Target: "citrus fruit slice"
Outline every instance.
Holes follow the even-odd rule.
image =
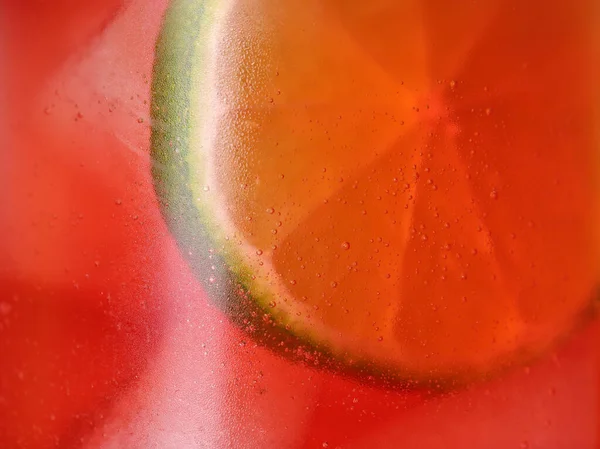
[[[542,4],[495,0],[460,6],[436,0],[392,1],[234,0],[224,1],[175,1],[169,9],[158,46],[153,89],[153,173],[169,226],[212,299],[258,339],[295,356],[321,359],[334,366],[365,369],[381,376],[408,381],[459,382],[484,377],[543,352],[589,314],[598,274],[596,156],[591,45],[592,22],[585,19],[592,2]]]

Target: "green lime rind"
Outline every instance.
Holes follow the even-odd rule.
[[[529,361],[540,356],[523,351],[495,365],[494,373],[477,373],[459,368],[451,373],[427,372],[395,366],[383,366],[364,359],[349,360],[354,355],[337,353],[304,325],[297,326],[290,317],[268,305],[273,298],[267,287],[253,280],[253,270],[244,260],[238,246],[228,239],[224,227],[216,221],[210,192],[205,192],[207,151],[202,145],[201,133],[211,109],[208,69],[211,63],[211,36],[217,20],[227,2],[218,0],[174,0],[168,8],[157,44],[152,86],[152,101],[151,110],[152,126],[151,139],[152,175],[165,221],[197,278],[201,281],[211,301],[228,315],[233,322],[252,336],[253,340],[291,359],[330,369],[377,384],[402,388],[444,390],[452,389],[473,381],[494,377],[518,361]],[[578,323],[587,322],[594,314],[595,302],[591,300],[592,306],[584,311]]]
[[[412,376],[407,372],[400,373],[374,365],[368,361],[344,362],[314,336],[293,334],[293,328],[284,326],[285,317],[275,317],[268,304],[271,299],[268,292],[252,281],[252,270],[243,263],[232,242],[226,239],[220,226],[215,222],[208,203],[201,199],[208,196],[204,190],[206,174],[202,168],[203,151],[194,132],[202,127],[203,111],[199,109],[202,81],[193,83],[207,74],[201,71],[208,65],[210,32],[221,2],[214,0],[174,0],[168,8],[157,44],[151,92],[152,96],[151,113],[152,124],[151,139],[152,173],[163,216],[181,251],[189,263],[196,277],[201,281],[211,301],[226,313],[233,322],[251,335],[254,341],[292,359],[369,380],[374,383],[414,388],[424,384],[423,376]],[[428,388],[438,385],[436,380],[434,384],[426,382]]]
[[[232,285],[250,285],[251,272],[243,267],[240,258],[235,256],[233,245],[222,236],[223,232],[210,214],[209,205],[201,198],[207,194],[202,190],[206,175],[203,171],[203,164],[194,160],[202,160],[204,150],[198,146],[193,132],[203,121],[202,111],[194,105],[202,94],[193,81],[201,76],[200,70],[208,56],[207,42],[211,24],[214,20],[218,1],[200,1],[177,0],[172,2],[167,12],[157,44],[153,77],[151,114],[152,122],[151,142],[152,174],[164,217],[171,231],[196,274],[211,294],[211,299],[228,312],[237,310],[238,299],[233,300],[224,290],[231,290]]]
[[[269,317],[269,311],[263,306],[269,301],[265,298],[248,297],[247,293],[252,283],[250,270],[243,267],[240,256],[236,257],[230,244],[223,238],[219,238],[222,232],[213,220],[209,211],[203,209],[197,198],[202,196],[202,181],[205,177],[200,163],[196,168],[191,160],[202,156],[192,153],[203,151],[194,144],[193,130],[202,121],[202,112],[195,109],[192,101],[198,93],[192,81],[201,75],[201,67],[208,59],[207,41],[218,1],[204,1],[174,0],[168,8],[156,47],[156,57],[153,75],[151,115],[152,121],[151,140],[152,174],[165,221],[194,272],[204,286],[211,301],[224,311],[235,323],[251,333],[254,339],[260,343],[301,358],[306,358],[306,351],[314,350]],[[192,167],[199,169],[192,173]]]

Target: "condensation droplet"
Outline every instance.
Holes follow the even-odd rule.
[[[496,190],[492,190],[490,193],[490,198],[496,200],[498,197],[498,192]]]
[[[350,243],[346,241],[341,244],[342,249],[347,250],[351,249],[350,248]]]
[[[256,254],[260,256],[261,255],[263,254],[263,251],[259,249],[257,251],[256,249]]]
[[[266,209],[266,213],[271,214],[275,213],[274,208],[270,208],[272,207]]]
[[[206,192],[210,191],[210,187],[207,185],[203,187],[203,191]]]

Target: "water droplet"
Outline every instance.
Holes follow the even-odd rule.
[[[489,196],[490,196],[491,199],[496,200],[498,198],[498,194],[496,190],[495,189],[491,191]]]
[[[342,249],[347,250],[351,249],[350,248],[350,243],[346,241],[341,244]]]
[[[207,185],[203,187],[203,191],[206,192],[210,191],[210,187]]]
[[[273,234],[277,234],[277,229],[272,229],[271,232]]]
[[[144,122],[144,119],[141,117],[140,116],[137,120],[138,123],[140,124]]]
[[[259,256],[263,254],[263,251],[259,249],[257,249],[256,252],[257,255]]]
[[[266,213],[271,214],[275,213],[274,208],[267,208],[266,211]]]
[[[328,448],[329,446],[330,445],[326,442],[323,442],[322,445],[323,448]]]
[[[379,336],[378,339],[379,342],[382,342],[383,340],[383,336]]]
[[[269,301],[269,306],[272,308],[276,307],[276,303],[275,301],[271,301],[270,303]]]
[[[289,281],[291,285],[296,285],[297,281],[293,279]]]
[[[116,205],[120,205],[122,204],[122,200],[120,199],[116,199],[115,202]]]
[[[449,84],[452,89],[454,89],[456,86],[456,82],[455,80],[451,80]]]
[[[338,282],[332,281],[334,282],[330,282],[332,283],[330,284],[332,288],[336,288],[338,284],[336,283]]]

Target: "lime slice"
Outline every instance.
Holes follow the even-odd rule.
[[[589,38],[582,29],[583,5],[553,5],[539,18],[530,7],[497,0],[447,11],[436,1],[323,2],[315,0],[236,0],[224,1],[174,1],[167,14],[157,49],[153,89],[153,174],[169,227],[212,300],[257,340],[292,357],[340,369],[411,383],[460,383],[485,377],[540,354],[591,314],[590,299],[598,277],[596,166]]]

